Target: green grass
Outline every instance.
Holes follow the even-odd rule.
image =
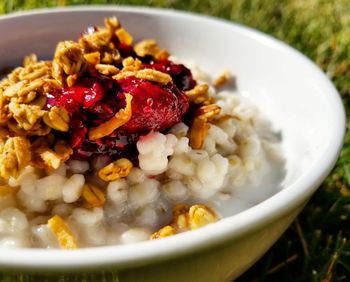
[[[112,1],[98,0],[88,1],[74,0],[42,1],[0,0],[0,14],[41,7],[45,7],[84,4],[112,4],[144,5],[160,7],[167,7],[192,11],[224,18],[250,26],[277,37],[303,52],[320,66],[332,80],[341,94],[347,111],[350,107],[349,93],[350,89],[350,22],[350,2],[346,0],[268,0],[201,0],[178,1],[174,0],[150,0]],[[238,280],[240,281],[320,281],[324,282],[333,281],[350,281],[350,216],[350,135],[349,130],[346,135],[345,144],[335,168],[322,185],[299,217],[268,253],[251,269]]]

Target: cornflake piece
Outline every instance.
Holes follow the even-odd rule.
[[[48,226],[49,228],[53,233],[56,237],[61,248],[64,249],[77,249],[78,247],[77,240],[72,232],[61,217],[57,215],[56,215],[49,219],[48,222]]]
[[[114,114],[116,115],[106,122],[96,127],[90,129],[88,133],[89,139],[93,141],[108,135],[110,134],[118,128],[126,123],[130,120],[132,115],[131,103],[133,96],[127,93],[125,94],[126,104],[126,105],[124,109],[119,110],[116,114]]]
[[[59,131],[66,132],[69,130],[69,126],[70,120],[68,112],[65,109],[61,107],[59,107],[55,106],[51,108],[49,112],[46,112],[43,118],[43,121],[50,127],[54,129]]]
[[[132,162],[125,158],[121,158],[111,163],[99,170],[98,174],[101,179],[105,181],[114,181],[128,176],[132,168],[133,167]]]
[[[137,71],[135,76],[138,78],[147,80],[157,82],[161,84],[167,84],[172,81],[172,79],[170,75],[153,69],[144,69]]]
[[[105,196],[104,192],[100,189],[94,186],[89,184],[85,184],[83,188],[82,197],[84,199],[86,203],[86,207],[91,208],[97,207],[101,207],[104,205],[105,201]]]
[[[123,28],[121,28],[116,31],[116,36],[117,36],[119,40],[122,44],[131,45],[133,41],[133,37]]]

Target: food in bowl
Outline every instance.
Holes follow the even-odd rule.
[[[26,56],[22,66],[15,69],[0,82],[1,153],[0,158],[0,245],[4,247],[30,247],[71,249],[105,245],[126,244],[149,239],[156,239],[199,228],[221,219],[220,205],[229,198],[234,197],[237,188],[252,185],[258,186],[260,179],[272,169],[274,163],[283,159],[279,148],[256,109],[243,97],[229,91],[222,90],[231,79],[229,73],[225,72],[212,82],[207,76],[195,68],[190,69],[173,58],[153,40],[146,40],[133,44],[133,38],[120,24],[117,18],[107,18],[104,27],[89,27],[77,41],[63,41],[58,44],[52,61],[39,61],[35,55]]]

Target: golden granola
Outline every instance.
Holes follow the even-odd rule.
[[[63,41],[58,43],[52,64],[52,74],[55,79],[60,82],[62,86],[72,86],[84,72],[87,64],[81,46],[77,43],[73,41]]]
[[[85,203],[86,208],[102,207],[106,201],[104,192],[102,190],[95,186],[90,184],[85,184],[83,188],[82,197],[84,199]]]
[[[205,205],[201,204],[194,205],[189,207],[189,206],[182,204],[177,204],[173,209],[173,220],[171,224],[163,227],[151,235],[150,239],[156,239],[170,236],[179,233],[190,230],[194,230],[209,224],[217,221],[218,217],[213,210]]]
[[[64,249],[77,249],[78,247],[77,240],[75,236],[65,222],[60,216],[56,215],[54,216],[48,220],[48,226],[49,228],[56,237],[61,248]]]
[[[30,143],[25,137],[9,137],[6,141],[1,147],[0,162],[0,175],[5,179],[9,179],[11,176],[17,178],[21,170],[29,164],[31,160],[31,156]]]
[[[111,163],[104,167],[99,170],[98,174],[101,179],[105,181],[114,181],[128,176],[133,166],[132,162],[125,158],[121,158]]]
[[[232,75],[230,71],[228,70],[226,70],[218,76],[213,82],[213,85],[216,87],[221,87],[226,84],[230,82],[232,79]]]
[[[170,75],[156,70],[150,69],[144,69],[137,71],[135,75],[137,78],[144,79],[151,81],[157,82],[161,84],[167,84],[172,81],[172,79]]]
[[[70,118],[68,113],[64,108],[55,106],[51,108],[49,112],[45,112],[45,114],[43,118],[43,121],[50,127],[54,129],[59,131],[66,132],[69,130],[69,126]]]
[[[204,119],[199,117],[195,117],[193,121],[188,133],[189,141],[190,146],[194,149],[201,149],[204,143],[204,141],[208,133],[209,127],[210,127],[209,123]]]

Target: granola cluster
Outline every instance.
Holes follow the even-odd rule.
[[[69,132],[70,117],[67,111],[62,107],[55,106],[48,109],[46,105],[47,95],[63,87],[72,86],[86,73],[93,75],[109,76],[116,80],[131,76],[165,84],[169,83],[172,79],[170,75],[153,69],[144,68],[140,60],[131,56],[123,57],[119,50],[120,46],[129,47],[133,44],[133,38],[120,24],[116,17],[105,19],[105,28],[94,28],[81,36],[78,42],[72,41],[59,42],[52,61],[39,61],[34,53],[24,58],[22,67],[15,68],[7,77],[0,81],[0,141],[2,154],[0,158],[0,176],[6,179],[17,177],[21,169],[30,164],[35,167],[50,169],[55,169],[69,158],[72,151],[68,144],[56,138],[51,134],[52,130],[62,132]],[[110,120],[89,131],[90,139],[95,140],[110,134],[117,128],[126,123],[131,117],[131,97],[127,97],[127,104],[126,109],[120,111]],[[159,58],[166,59],[170,55],[164,50],[160,49],[155,40],[144,40],[134,46],[134,53],[141,57],[150,55]],[[62,154],[56,152],[57,141],[66,153]],[[25,160],[19,156],[25,156]]]

